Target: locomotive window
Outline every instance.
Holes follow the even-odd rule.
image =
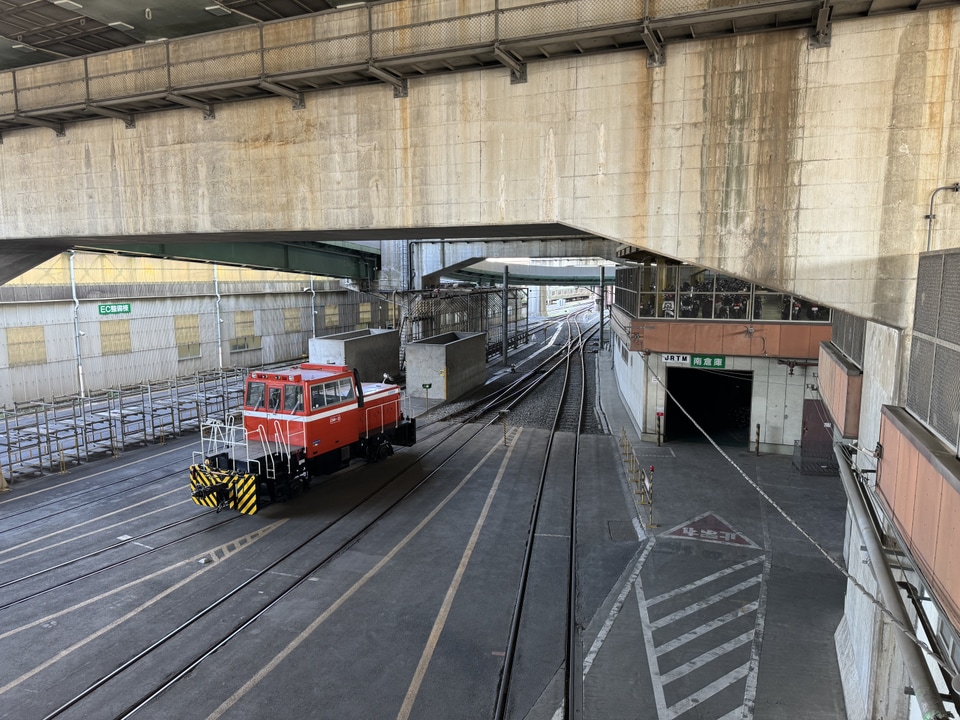
[[[264,406],[265,398],[265,383],[261,382],[248,382],[247,389],[246,406],[256,409]]]
[[[284,411],[295,412],[303,410],[303,393],[301,385],[286,384],[284,387]]]
[[[279,411],[281,406],[281,387],[271,387],[269,390],[269,409],[274,412]]]
[[[310,387],[311,406],[311,410],[317,410],[323,408],[325,404],[324,392],[322,384],[315,384]]]
[[[354,399],[354,392],[353,383],[348,379],[341,379],[339,382],[339,395],[341,401],[350,400]]]

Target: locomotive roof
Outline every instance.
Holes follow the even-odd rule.
[[[347,366],[305,363],[291,367],[251,372],[250,379],[259,380],[275,380],[293,382],[320,380],[326,380],[341,377],[352,377],[352,370]]]

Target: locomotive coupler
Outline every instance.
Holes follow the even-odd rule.
[[[229,483],[222,482],[213,485],[201,486],[197,488],[191,493],[193,498],[200,499],[204,499],[212,496],[216,498],[217,502],[216,512],[218,513],[222,510],[230,507],[229,488]]]

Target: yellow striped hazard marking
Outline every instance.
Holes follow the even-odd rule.
[[[255,514],[257,510],[257,479],[255,475],[213,469],[205,465],[194,465],[189,468],[191,493],[195,493],[200,488],[217,488],[216,492],[200,497],[193,495],[193,499],[196,504],[216,509],[225,499],[230,508],[245,514]]]

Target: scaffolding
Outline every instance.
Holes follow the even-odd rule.
[[[140,445],[162,444],[171,437],[198,430],[204,422],[214,418],[227,424],[241,412],[245,369],[211,371],[169,380],[112,388],[83,396],[75,395],[56,397],[51,401],[38,400],[14,403],[12,408],[0,407],[0,470],[7,482],[51,472],[66,472],[68,467],[106,456],[119,457],[126,449]]]

